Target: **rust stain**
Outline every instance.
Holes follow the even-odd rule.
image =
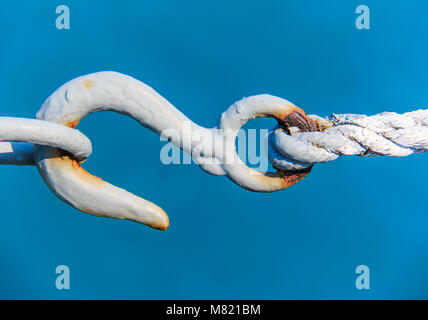
[[[85,88],[86,90],[90,88],[91,86],[92,88],[93,82],[94,81],[89,80],[85,80],[83,83],[84,90]]]
[[[257,114],[256,117],[273,117],[277,120],[279,125],[285,128],[296,127],[300,128],[303,131],[318,131],[319,125],[307,116],[304,110],[292,104],[292,107],[276,112],[272,114],[268,114],[263,112]]]
[[[306,177],[310,172],[312,168],[312,166],[308,168],[297,172],[296,171],[290,172],[279,170],[277,172],[278,175],[282,177],[284,187],[287,188],[295,184]]]
[[[82,168],[78,161],[77,161],[73,159],[68,159],[72,168],[78,177],[83,181],[91,184],[100,188],[104,184],[104,180],[96,176],[91,174]]]
[[[271,185],[276,185],[280,187],[279,191],[280,190],[290,187],[298,182],[304,178],[311,172],[312,166],[306,169],[298,171],[285,171],[278,169],[277,172],[269,172],[262,174],[264,175],[259,176],[259,180],[264,181],[262,182]],[[274,183],[272,179],[274,179]]]
[[[88,183],[96,187],[100,188],[104,185],[105,181],[97,176],[91,174],[85,170],[82,167],[77,160],[73,159],[68,155],[61,154],[59,150],[57,150],[56,157],[50,159],[50,161],[54,161],[57,165],[67,169],[71,169],[75,174],[77,178],[86,183]]]
[[[75,128],[78,124],[80,122],[80,118],[79,120],[75,120],[67,122],[65,125],[71,128]]]
[[[160,230],[164,231],[168,229],[170,225],[169,217],[166,214],[166,223],[156,222],[149,224],[150,227]]]
[[[280,125],[286,128],[293,127],[297,127],[303,131],[308,132],[316,131],[318,128],[316,124],[306,114],[301,108],[295,107],[295,109],[290,112],[280,114],[276,114],[275,117]]]

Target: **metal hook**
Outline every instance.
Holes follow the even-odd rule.
[[[261,173],[249,168],[239,159],[235,149],[236,131],[250,119],[258,117],[269,116],[275,117],[282,126],[299,126],[303,130],[311,130],[313,125],[304,112],[286,100],[268,95],[260,95],[242,99],[233,105],[223,113],[217,127],[209,129],[196,125],[153,89],[134,78],[115,72],[100,72],[74,79],[57,89],[46,101],[37,115],[37,119],[58,123],[75,129],[81,119],[90,113],[105,110],[118,112],[134,118],[141,124],[162,136],[170,138],[170,142],[193,155],[195,150],[202,144],[208,147],[207,152],[195,158],[203,169],[210,173],[218,175],[226,175],[233,181],[246,189],[262,192],[270,192],[287,188],[307,175],[310,169],[289,173],[280,170],[275,173]],[[59,198],[80,210],[93,215],[131,220],[142,223],[154,228],[164,230],[169,226],[168,216],[160,207],[125,190],[114,186],[92,175],[83,169],[75,157],[55,147],[36,145],[35,150],[35,161],[41,175],[49,187]],[[177,135],[167,136],[170,130],[178,131]],[[190,131],[185,131],[183,127],[184,122],[188,124]],[[217,135],[223,135],[213,143],[213,138]],[[233,159],[232,163],[226,161],[227,156]],[[209,159],[219,161],[208,164]]]

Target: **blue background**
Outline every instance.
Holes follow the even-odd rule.
[[[369,158],[345,157],[333,162],[316,166],[307,178],[290,189],[270,194],[253,193],[240,188],[226,178],[208,175],[195,165],[163,165],[158,158],[162,146],[159,137],[126,116],[106,112],[89,115],[77,127],[92,140],[94,152],[84,165],[88,171],[160,205],[170,215],[171,227],[164,233],[132,222],[98,218],[79,212],[56,198],[41,179],[35,167],[0,166],[0,298],[73,299],[103,298],[134,299],[341,299],[428,298],[428,235],[426,153],[402,158]],[[312,114],[351,113],[373,114],[383,111],[405,112],[426,106],[428,102],[427,19],[428,3],[421,1],[214,1],[44,1],[3,2],[0,13],[0,115],[33,118],[43,102],[57,87],[77,76],[103,70],[112,70],[128,74],[150,85],[197,123],[204,126],[213,126],[222,112],[241,97],[261,93],[269,93],[288,99]],[[369,265],[371,273],[371,289],[359,291],[355,286],[355,267],[361,264]],[[364,3],[371,8],[371,30],[356,30],[355,7]],[[71,12],[71,30],[56,30],[55,7],[67,3]],[[71,268],[71,291],[57,290],[55,268],[62,263]],[[275,122],[269,118],[249,122],[247,128],[270,128]]]

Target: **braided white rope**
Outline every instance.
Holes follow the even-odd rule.
[[[401,157],[420,152],[428,151],[428,110],[419,110],[400,114],[392,112],[384,112],[370,116],[354,114],[345,114],[333,115],[324,119],[317,116],[309,116],[325,130],[314,132],[299,132],[289,135],[281,128],[276,128],[270,132],[269,157],[275,167],[285,170],[296,170],[308,167],[316,163],[320,163],[334,160],[343,155],[372,156],[384,156]]]

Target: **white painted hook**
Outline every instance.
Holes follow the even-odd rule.
[[[56,123],[74,128],[82,118],[92,112],[108,110],[124,114],[136,119],[139,123],[160,135],[169,138],[170,142],[193,155],[202,168],[211,174],[226,175],[233,181],[243,187],[254,191],[269,192],[283,189],[302,179],[308,172],[288,174],[283,172],[271,173],[261,173],[247,167],[236,154],[235,145],[236,131],[250,119],[263,116],[274,116],[279,122],[298,121],[303,126],[307,124],[304,112],[286,100],[268,95],[262,95],[246,98],[232,105],[222,116],[217,127],[210,129],[204,128],[194,123],[150,87],[131,77],[115,72],[100,72],[74,79],[57,89],[46,101],[37,115],[38,119]],[[82,211],[95,215],[136,221],[164,231],[169,225],[169,218],[162,209],[154,204],[122,189],[116,187],[85,171],[74,157],[63,153],[61,149],[48,146],[35,146],[35,160],[40,173],[53,192],[61,199]],[[201,144],[205,146],[203,155],[195,152]],[[235,161],[231,163],[225,160],[229,157]],[[171,130],[177,134],[167,135]],[[218,160],[209,164],[207,160]],[[185,131],[184,122],[189,127]],[[219,135],[220,139],[212,139]]]

